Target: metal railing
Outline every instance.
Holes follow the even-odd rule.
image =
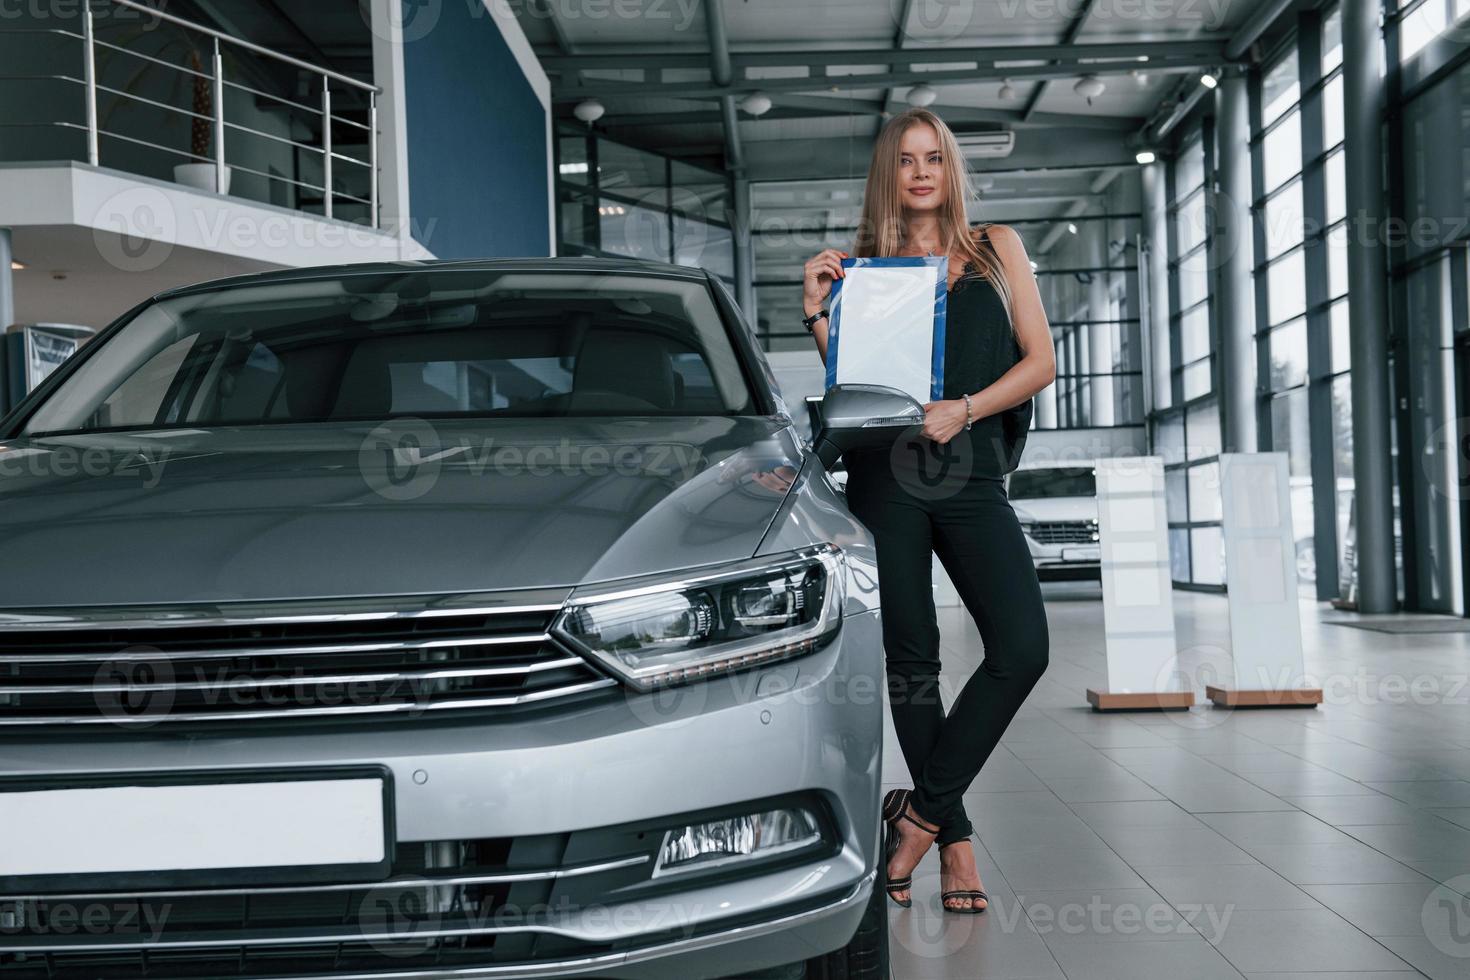
[[[0,123],[0,127],[57,127],[85,132],[87,163],[96,166],[103,164],[102,141],[113,140],[214,165],[214,189],[223,194],[231,170],[290,185],[299,191],[320,192],[323,217],[332,219],[337,202],[348,202],[365,207],[370,226],[380,228],[377,129],[377,86],[224,33],[134,0],[89,0],[80,5],[81,32],[56,27],[0,29],[0,35],[39,35],[68,38],[81,42],[80,77],[63,70],[34,74],[0,74],[0,82],[57,82],[81,87],[84,94],[84,123],[59,118],[38,123]],[[121,7],[149,19],[169,24],[207,41],[208,66],[203,72],[98,37],[95,8]],[[187,118],[191,125],[209,124],[214,153],[200,154],[196,144],[187,151],[139,136],[107,129],[99,120],[99,95]],[[209,114],[179,106],[102,82],[98,69],[99,50],[181,75],[197,88],[200,80],[208,83],[211,96]],[[314,105],[225,77],[225,54],[232,50],[285,65],[307,73],[320,100]],[[227,160],[226,134],[287,146],[321,160],[320,184],[298,175],[286,176]],[[226,94],[234,92],[307,116],[320,132],[319,142],[305,142],[227,117]],[[333,86],[353,90],[366,99],[365,122],[333,111]],[[365,156],[359,158],[333,145],[334,126],[364,134]],[[339,188],[338,166],[366,171],[366,190],[355,195]]]

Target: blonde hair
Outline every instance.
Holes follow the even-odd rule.
[[[944,200],[937,213],[946,254],[971,262],[982,278],[989,279],[1000,296],[1009,318],[1011,314],[1011,292],[1000,257],[984,232],[989,224],[970,229],[965,204],[977,198],[969,182],[965,158],[950,128],[931,110],[912,107],[888,120],[877,136],[864,193],[862,216],[852,251],[857,257],[887,257],[895,255],[903,243],[904,221],[898,175],[902,139],[910,127],[923,123],[932,127],[937,135],[943,162]]]

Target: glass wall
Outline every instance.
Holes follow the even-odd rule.
[[[559,221],[558,254],[627,257],[705,268],[734,288],[734,251],[731,225],[732,193],[727,175],[615,142],[569,126],[559,129],[556,160]]]
[[[1156,410],[1150,424],[1151,445],[1164,462],[1172,578],[1177,585],[1217,589],[1225,582],[1219,487],[1220,419],[1214,381],[1215,349],[1208,188],[1213,185],[1214,163],[1211,121],[1206,117],[1186,126],[1166,169],[1166,194],[1168,205],[1169,382],[1171,391],[1170,407]]]
[[[1397,6],[1400,58],[1407,59],[1414,57],[1461,20],[1470,15],[1470,0],[1398,0]]]
[[[1211,338],[1210,278],[1211,274],[1207,245],[1206,166],[1203,133],[1186,142],[1173,161],[1170,185],[1170,230],[1171,385],[1175,404],[1211,394],[1213,388],[1213,346]]]
[[[1470,72],[1466,46],[1466,4],[1424,0],[1403,4],[1388,29],[1390,57],[1389,83],[1401,108],[1389,121],[1390,172],[1396,225],[1389,240],[1394,285],[1395,383],[1403,394],[1395,434],[1402,451],[1397,514],[1401,524],[1406,600],[1415,608],[1464,614],[1468,608],[1465,570],[1470,482],[1466,452],[1470,404],[1470,288],[1466,253],[1470,246]]]
[[[1129,209],[1131,200],[1100,200],[1093,210],[1063,222],[1015,222],[1011,225],[1030,243],[1054,242],[1044,254],[1033,254],[1038,287],[1050,323],[1057,360],[1055,383],[1038,395],[1034,428],[1105,427],[1142,424],[1144,412],[1137,245],[1141,218]]]
[[[1347,328],[1347,231],[1344,177],[1341,21],[1336,7],[1297,15],[1293,30],[1251,78],[1251,108],[1254,216],[1257,264],[1254,270],[1256,320],[1258,449],[1285,453],[1288,459],[1291,513],[1299,581],[1304,593],[1324,600],[1340,594],[1339,563],[1346,550],[1353,485],[1350,368]]]

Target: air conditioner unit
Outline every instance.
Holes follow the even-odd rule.
[[[980,133],[957,134],[956,139],[962,151],[967,158],[998,158],[1010,155],[1015,146],[1015,134],[1012,130]]]

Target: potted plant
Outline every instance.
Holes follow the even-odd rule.
[[[205,61],[195,37],[183,29],[167,25],[173,36],[150,54],[154,59],[163,59],[171,50],[182,49],[190,74],[176,71],[166,102],[175,104],[182,80],[187,77],[192,84],[192,99],[190,123],[190,162],[175,164],[173,171],[175,182],[210,192],[228,193],[231,173],[228,167],[224,171],[224,187],[216,188],[217,167],[211,156],[213,137],[214,93],[213,79],[205,68]],[[118,90],[130,96],[150,75],[154,62],[144,62]],[[147,37],[149,32],[139,31],[131,36],[117,39],[114,43],[124,48]],[[108,120],[126,99],[119,96],[104,113],[98,127],[105,129]]]
[[[197,48],[191,48],[188,55],[190,69],[197,73],[192,78],[192,110],[196,115],[191,118],[191,154],[196,158],[209,159],[212,139],[214,104],[213,81],[203,74],[203,64]],[[223,172],[223,187],[216,188],[217,166],[213,161],[201,162],[197,160],[174,166],[175,182],[204,190],[228,194],[231,172],[227,166]]]

